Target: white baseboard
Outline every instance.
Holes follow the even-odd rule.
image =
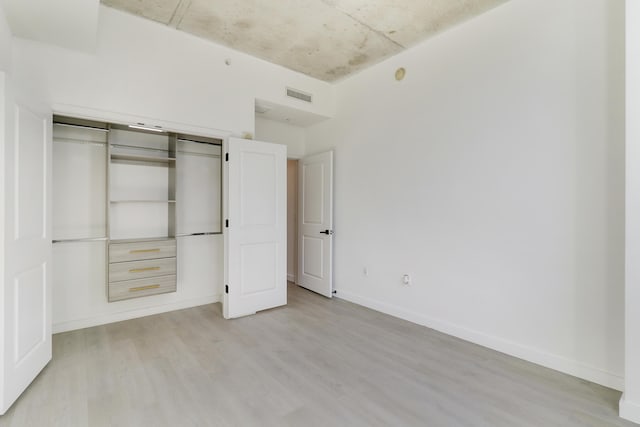
[[[287,274],[287,279],[290,283],[291,282],[295,283],[295,275],[293,274]]]
[[[580,362],[507,340],[426,316],[420,313],[413,312],[400,307],[363,297],[347,291],[338,290],[336,297],[355,303],[380,312],[431,328],[440,332],[477,344],[521,359],[577,377],[620,391],[624,391],[624,377],[584,364]]]
[[[139,309],[101,315],[94,317],[72,320],[53,324],[52,328],[54,334],[117,322],[177,310],[194,307],[207,304],[216,303],[221,301],[221,295],[213,295],[213,296],[194,298],[172,303]]]
[[[640,404],[628,401],[626,398],[626,394],[623,394],[619,402],[619,416],[625,419],[636,423],[640,423]]]

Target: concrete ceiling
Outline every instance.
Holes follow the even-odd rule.
[[[399,52],[431,36],[506,2],[508,0],[102,0],[103,4],[138,15],[213,41],[319,79],[331,82],[363,69]]]

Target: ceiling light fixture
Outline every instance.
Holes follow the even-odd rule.
[[[129,128],[137,129],[142,130],[157,132],[165,132],[163,129],[159,128],[149,127],[145,126],[142,124],[139,124],[135,125],[128,125]]]

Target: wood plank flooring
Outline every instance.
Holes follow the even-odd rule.
[[[345,426],[634,426],[617,417],[619,392],[540,367],[341,300],[330,300],[290,285],[288,306],[228,322],[222,318],[220,304],[215,304],[55,335],[53,360],[0,421],[2,426]]]

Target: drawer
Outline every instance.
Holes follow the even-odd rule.
[[[176,257],[172,258],[166,258],[137,261],[114,263],[109,264],[109,282],[113,282],[161,276],[172,275],[176,275]]]
[[[176,243],[175,239],[169,239],[167,240],[159,240],[139,242],[113,243],[109,244],[109,263],[131,261],[147,259],[176,257]]]
[[[109,299],[110,302],[165,293],[176,291],[176,275],[172,276],[166,276],[154,278],[149,278],[109,283],[108,289]]]

